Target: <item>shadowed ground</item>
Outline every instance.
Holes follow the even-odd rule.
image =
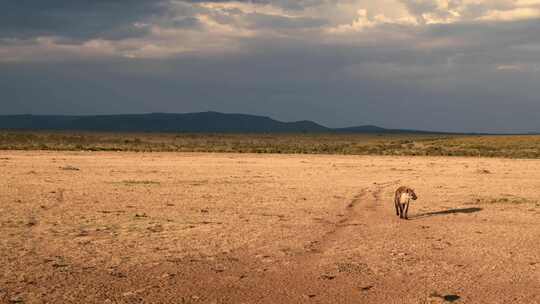
[[[471,208],[465,208],[453,209],[437,211],[431,212],[421,213],[409,219],[422,218],[432,216],[443,215],[447,215],[459,213],[463,213],[465,214],[477,212],[482,211],[482,208],[473,207]]]

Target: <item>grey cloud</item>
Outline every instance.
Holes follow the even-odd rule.
[[[260,12],[245,12],[237,8],[223,8],[218,11],[214,11],[210,9],[193,6],[182,6],[181,14],[187,16],[193,16],[200,13],[211,16],[214,21],[222,24],[248,28],[254,30],[261,30],[263,29],[276,30],[314,29],[319,28],[328,24],[328,20],[320,18],[306,16],[304,17],[294,17],[272,14],[267,14]],[[258,1],[239,1],[241,2],[263,4],[271,4],[286,10],[289,9],[299,9],[313,4],[317,1],[272,1],[260,0]],[[219,1],[182,1],[185,3],[192,3],[213,2],[218,3],[233,2],[225,0]],[[177,25],[163,20],[159,24],[167,27],[178,27]],[[195,21],[192,26],[198,25],[197,19],[193,17],[184,17],[187,19]]]
[[[422,15],[420,14],[436,11],[438,8],[437,2],[433,0],[401,0],[401,1],[407,8],[412,14],[417,15]]]
[[[74,39],[88,39],[93,38],[116,39],[143,35],[146,29],[133,27],[133,23],[145,20],[153,16],[162,14],[167,10],[163,1],[130,0],[119,1],[111,0],[49,0],[45,1],[25,0],[5,0],[0,3],[0,37],[23,39],[39,36],[61,36]]]
[[[436,0],[400,0],[406,7],[411,14],[411,15],[415,16],[418,22],[423,24],[425,21],[423,14],[428,13],[440,13]]]
[[[287,29],[302,28],[316,28],[328,24],[326,20],[315,18],[309,18],[305,17],[301,18],[292,18],[280,16],[260,14],[254,14],[248,14],[246,17],[246,21],[250,23],[252,27],[257,28]]]
[[[318,5],[325,3],[325,0],[298,0],[294,1],[288,0],[182,0],[183,2],[190,3],[209,3],[213,2],[216,3],[239,2],[251,3],[258,4],[269,4],[286,9],[291,10],[302,10],[306,8]]]
[[[435,39],[451,39],[457,41],[458,45],[455,48],[457,52],[461,52],[467,55],[472,55],[485,54],[485,59],[478,56],[470,58],[475,62],[484,62],[487,60],[495,61],[500,60],[523,60],[537,62],[540,60],[538,53],[525,50],[519,50],[519,45],[527,45],[532,42],[540,42],[540,20],[523,20],[519,21],[496,23],[467,23],[455,24],[433,25],[424,29],[421,34],[428,40]]]

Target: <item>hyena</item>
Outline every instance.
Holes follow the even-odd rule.
[[[410,188],[405,186],[401,186],[396,190],[394,199],[396,211],[396,215],[400,215],[400,218],[408,219],[408,211],[410,200],[416,200],[417,196],[414,191],[414,190]]]

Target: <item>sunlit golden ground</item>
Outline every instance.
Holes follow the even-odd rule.
[[[471,158],[247,154],[202,154],[170,153],[1,151],[0,159],[0,302],[51,303],[434,303],[453,300],[468,303],[540,303],[540,190],[540,160],[522,160]],[[419,198],[411,207],[409,221],[398,220],[392,205],[392,193],[401,183],[415,188]]]

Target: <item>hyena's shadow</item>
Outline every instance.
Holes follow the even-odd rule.
[[[450,209],[438,211],[422,213],[411,216],[409,219],[418,219],[427,217],[443,215],[458,214],[462,213],[463,214],[468,214],[478,212],[484,210],[481,208],[475,207],[472,207],[468,208],[464,208]]]

